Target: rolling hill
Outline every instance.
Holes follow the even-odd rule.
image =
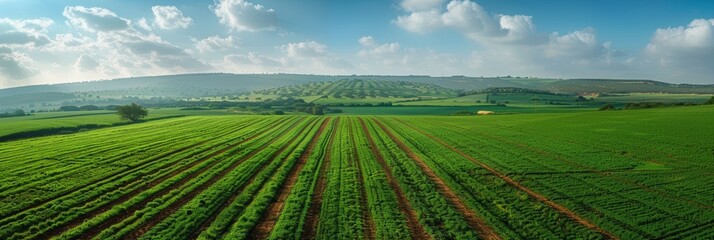
[[[577,94],[598,95],[612,93],[645,93],[714,94],[714,85],[673,84],[648,80],[574,79],[555,79],[508,77],[477,77],[455,76],[442,77],[416,76],[342,75],[256,74],[201,73],[173,75],[138,77],[46,85],[39,85],[0,89],[0,112],[12,111],[16,109],[35,110],[52,110],[64,105],[101,105],[124,104],[131,102],[156,103],[206,97],[239,96],[252,92],[256,93],[306,97],[311,95],[328,97],[311,99],[326,103],[338,103],[348,99],[360,99],[367,102],[392,102],[400,99],[417,97],[436,98],[448,97],[460,92],[503,87],[525,88],[564,94]],[[303,87],[295,87],[306,83]]]

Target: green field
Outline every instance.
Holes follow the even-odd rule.
[[[546,105],[536,105],[512,104],[507,106],[490,105],[468,106],[426,106],[422,107],[414,106],[371,107],[337,107],[343,111],[342,115],[452,115],[460,112],[467,111],[473,113],[482,110],[489,111],[493,111],[497,114],[545,113],[563,113],[570,112],[595,111],[597,108],[584,106],[568,106]]]
[[[397,239],[420,238],[449,239],[501,238],[506,239],[682,239],[708,239],[714,237],[714,197],[712,120],[714,106],[700,106],[623,111],[497,115],[484,117],[416,116],[314,116],[198,115],[156,120],[64,135],[41,137],[0,143],[0,230],[0,239],[122,239],[286,239],[331,239],[338,238]],[[103,122],[104,114],[70,118]],[[41,120],[7,118],[3,124]],[[68,116],[59,113],[52,115],[58,120]],[[165,110],[165,114],[175,114],[179,110]]]

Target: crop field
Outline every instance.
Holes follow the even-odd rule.
[[[702,106],[623,111],[451,117],[411,116],[186,116],[63,135],[33,138],[0,143],[0,239],[656,239],[714,239],[714,203],[714,106]]]

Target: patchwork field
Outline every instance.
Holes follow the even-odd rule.
[[[403,239],[714,239],[714,131],[712,106],[621,111],[453,117],[403,116],[191,116],[165,119],[63,135],[0,142],[0,239]]]

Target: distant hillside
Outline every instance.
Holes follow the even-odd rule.
[[[47,85],[28,86],[4,89],[0,89],[0,113],[17,109],[32,110],[51,110],[63,105],[100,105],[123,104],[132,102],[155,103],[193,98],[214,97],[225,99],[258,90],[275,89],[279,91],[300,91],[283,93],[295,95],[326,95],[335,99],[369,96],[441,96],[459,92],[466,92],[494,88],[520,88],[567,94],[587,94],[600,95],[610,93],[689,93],[714,94],[714,85],[671,84],[647,80],[574,79],[570,80],[510,77],[475,77],[457,76],[441,77],[419,76],[388,76],[366,75],[334,76],[323,75],[202,73],[159,76],[153,76]],[[334,84],[308,85],[302,90],[281,87],[302,85],[300,84],[339,81]],[[342,80],[356,80],[363,80],[368,82],[338,82]],[[389,83],[398,83],[397,88]],[[421,84],[423,85],[410,85],[406,83]]]
[[[456,91],[433,84],[403,81],[391,81],[364,79],[354,79],[320,82],[314,82],[298,85],[294,85],[252,92],[255,94],[276,95],[287,97],[326,96],[332,98],[363,98],[370,97],[375,98],[379,97],[386,98],[413,98],[423,96],[429,96],[434,97],[443,96],[443,97],[456,95]]]
[[[538,89],[557,93],[570,93],[574,94],[593,93],[674,93],[683,93],[687,94],[691,93],[700,94],[714,94],[714,84],[705,85],[683,84],[673,84],[649,80],[625,80],[603,79],[571,79],[544,84],[538,87]]]

